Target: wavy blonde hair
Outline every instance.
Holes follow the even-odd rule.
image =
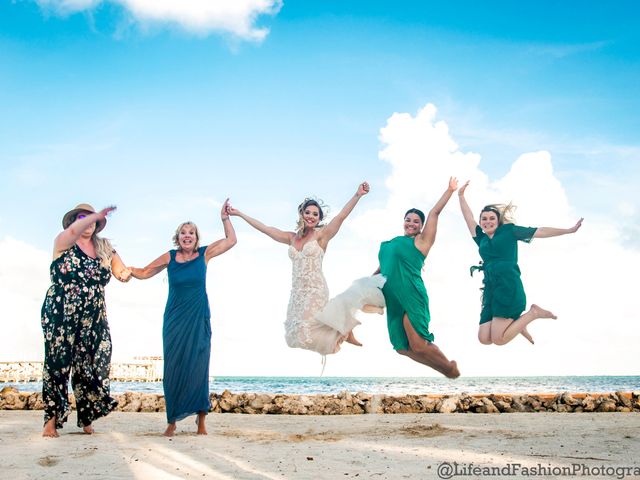
[[[180,224],[177,228],[172,238],[173,244],[179,251],[181,248],[179,242],[179,235],[182,228],[186,226],[191,226],[194,228],[196,236],[196,242],[194,247],[194,251],[197,251],[200,245],[200,235],[199,230],[196,224],[191,221],[187,221]]]
[[[517,208],[518,207],[509,202],[509,204],[490,204],[485,206],[481,211],[481,216],[483,211],[484,212],[492,211],[498,214],[499,225],[503,225],[505,223],[514,223],[515,219],[514,213]]]
[[[108,239],[99,237],[97,234],[94,234],[92,238],[93,245],[95,250],[96,256],[99,260],[100,265],[105,268],[111,268],[111,262],[115,251],[111,243]]]

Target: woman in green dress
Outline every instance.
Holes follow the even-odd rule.
[[[448,188],[429,213],[425,221],[424,213],[416,209],[411,209],[406,212],[404,220],[404,234],[382,243],[379,252],[379,270],[375,273],[381,273],[387,280],[382,290],[385,298],[387,311],[387,323],[390,339],[394,349],[399,353],[430,367],[450,378],[457,378],[460,374],[455,361],[450,361],[433,342],[434,336],[429,330],[430,315],[428,298],[421,273],[424,262],[435,240],[439,215],[457,188],[457,179],[451,177]]]
[[[505,345],[520,334],[533,344],[533,340],[526,327],[534,320],[540,318],[557,318],[553,313],[534,304],[523,314],[526,307],[526,297],[520,276],[520,270],[517,263],[518,257],[517,241],[529,242],[535,238],[547,238],[574,233],[582,226],[582,218],[572,227],[566,229],[546,227],[535,228],[518,226],[511,222],[512,205],[487,205],[481,211],[479,225],[475,220],[463,194],[470,182],[466,182],[460,189],[458,194],[463,215],[470,232],[478,247],[483,262],[480,268],[484,272],[482,306],[478,335],[479,341],[483,344]]]

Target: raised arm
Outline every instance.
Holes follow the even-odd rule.
[[[232,248],[237,242],[235,231],[229,217],[229,198],[227,198],[224,203],[221,210],[221,220],[223,225],[225,237],[209,245],[205,251],[205,262],[208,262],[212,258],[225,252]]]
[[[73,223],[58,235],[54,241],[53,257],[54,259],[58,257],[66,250],[75,244],[85,230],[93,224],[103,219],[112,212],[116,210],[116,206],[109,206],[100,211],[100,212],[89,214],[83,218],[76,219]]]
[[[268,226],[257,220],[234,208],[230,205],[227,205],[227,212],[229,216],[237,216],[241,218],[254,228],[278,242],[290,245],[293,237],[295,236],[295,232],[285,232],[274,227]]]
[[[459,189],[458,193],[461,210],[465,221],[470,232],[473,238],[476,236],[476,226],[478,225],[474,218],[473,214],[464,196],[465,190],[469,184],[469,180]]]
[[[435,241],[437,230],[438,219],[440,214],[450,199],[452,195],[458,188],[458,180],[454,177],[450,177],[449,184],[447,189],[429,212],[426,221],[426,223],[422,231],[416,238],[416,247],[418,248],[426,255]]]
[[[368,193],[370,189],[369,184],[365,181],[359,185],[357,191],[349,200],[338,214],[322,229],[320,231],[318,235],[318,242],[323,249],[325,249],[328,243],[338,232],[344,221],[353,210],[360,199],[362,197]]]
[[[155,275],[160,272],[166,268],[170,261],[170,253],[166,251],[166,253],[162,255],[146,266],[147,267],[141,268],[129,267],[131,274],[134,278],[142,280],[147,279]]]
[[[564,229],[560,228],[548,227],[538,227],[532,238],[547,238],[569,234],[575,233],[581,226],[584,218],[580,218],[576,224],[572,227]]]

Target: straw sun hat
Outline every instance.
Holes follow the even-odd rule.
[[[89,213],[96,213],[94,208],[90,205],[85,203],[81,203],[71,210],[67,212],[64,216],[62,220],[62,225],[64,229],[68,228],[75,220],[77,215],[82,212]],[[97,233],[104,229],[106,225],[106,218],[102,218],[96,222],[96,228],[95,233]]]

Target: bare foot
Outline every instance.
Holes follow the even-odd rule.
[[[526,328],[520,332],[522,336],[526,338],[531,344],[535,344],[535,343],[531,335]]]
[[[92,426],[93,425],[88,425],[83,427],[83,432],[86,434],[92,434],[95,432]]]
[[[163,435],[167,437],[171,437],[173,436],[176,429],[176,423],[174,422],[175,423],[170,423],[167,427]]]
[[[198,427],[197,432],[198,435],[208,435],[205,424],[205,419],[206,415],[203,413],[199,413],[197,418],[196,419],[196,423]]]
[[[460,372],[457,366],[457,362],[452,360],[451,362],[450,360],[450,367],[449,371],[445,376],[452,379],[458,378],[460,376]]]
[[[547,310],[544,309],[535,304],[532,304],[530,311],[532,314],[534,319],[540,318],[544,318],[557,319],[557,316],[552,313],[551,311]]]
[[[44,427],[42,435],[44,437],[48,437],[55,438],[59,437],[59,433],[57,432],[56,425],[56,418],[55,416],[50,419],[47,422]]]
[[[355,337],[352,331],[350,331],[345,340],[348,343],[358,346],[362,346],[362,345]]]
[[[385,308],[381,307],[375,305],[367,304],[363,306],[361,310],[365,313],[376,313],[381,315],[384,313],[384,309]]]

